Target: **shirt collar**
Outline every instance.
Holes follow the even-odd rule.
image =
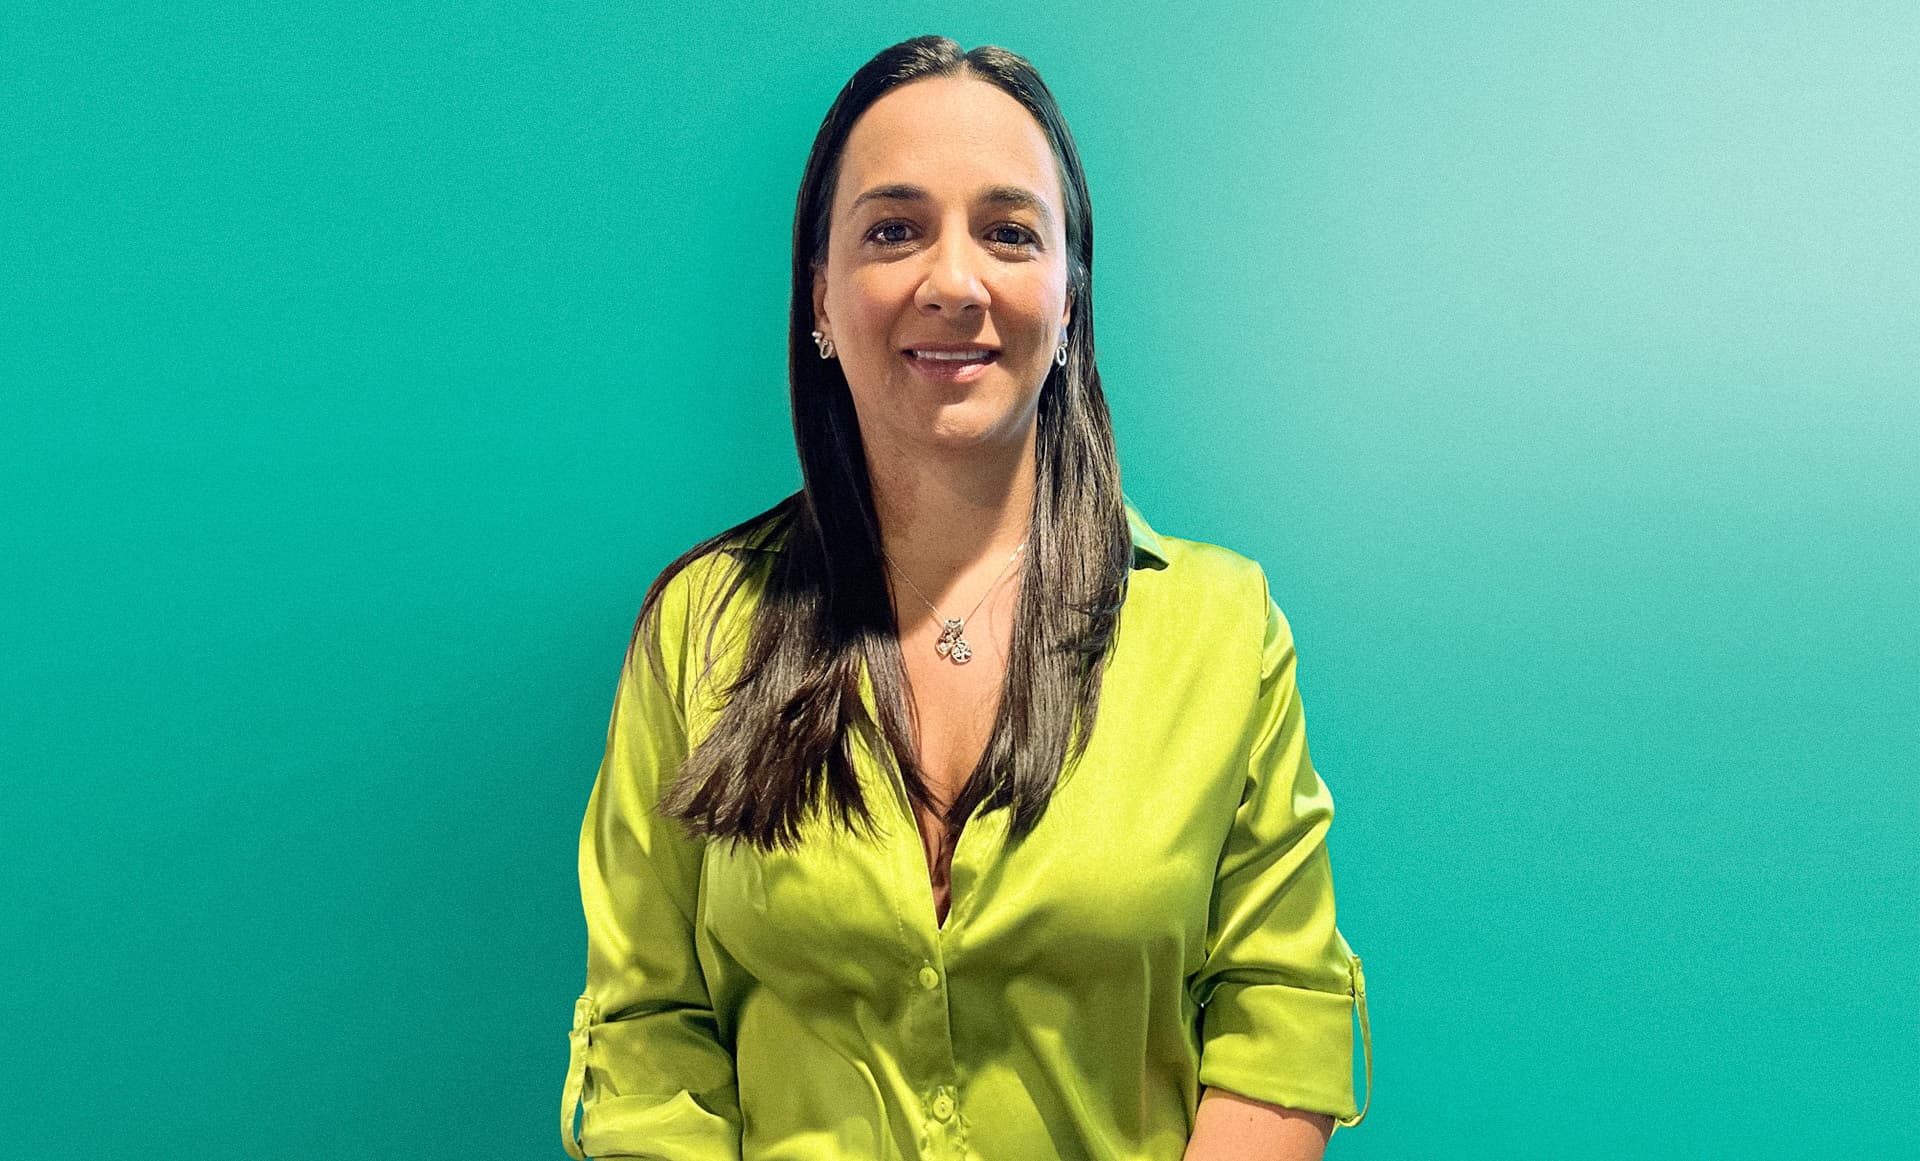
[[[1165,569],[1170,562],[1161,539],[1147,523],[1132,502],[1123,495],[1123,500],[1133,547],[1133,565],[1135,569],[1142,568]]]

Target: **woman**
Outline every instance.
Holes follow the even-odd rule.
[[[707,1161],[753,1159],[1315,1158],[1336,1124],[1355,1124],[1351,1017],[1366,1018],[1360,964],[1336,928],[1325,838],[1333,803],[1307,756],[1290,633],[1256,562],[1214,545],[1158,535],[1123,497],[1093,346],[1091,209],[1076,149],[1049,93],[1023,58],[925,36],[884,50],[852,77],[826,117],[806,169],[796,211],[790,376],[803,491],[679,556],[648,590],[617,690],[605,757],[583,820],[579,868],[589,936],[587,987],[577,1004],[561,1126],[569,1153]]]

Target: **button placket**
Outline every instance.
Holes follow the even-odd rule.
[[[957,1088],[951,1084],[938,1084],[922,1093],[922,1103],[927,1119],[921,1124],[921,1155],[929,1161],[959,1161],[969,1155],[969,1122],[959,1105]]]

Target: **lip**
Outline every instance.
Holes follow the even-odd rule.
[[[914,371],[924,377],[941,382],[956,383],[970,382],[978,378],[997,361],[1001,351],[978,344],[944,343],[926,343],[902,350],[901,356]],[[963,351],[981,348],[989,353],[983,361],[960,362],[927,360],[913,356],[912,350]]]

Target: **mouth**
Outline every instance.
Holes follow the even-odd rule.
[[[926,377],[947,382],[966,382],[978,378],[989,364],[997,360],[1001,352],[991,348],[932,347],[902,350],[902,356],[916,372]]]

